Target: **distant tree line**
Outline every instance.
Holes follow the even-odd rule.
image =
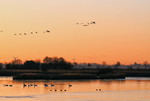
[[[23,63],[21,59],[15,59],[11,62],[6,64],[6,69],[22,69],[26,70],[24,69],[31,70],[29,69],[37,70],[41,70],[45,71],[49,69],[72,69],[73,65],[72,63],[67,61],[62,57],[50,57],[46,56],[43,60],[43,62],[42,62],[35,60],[36,61],[32,60],[26,61]]]
[[[28,60],[24,62],[23,63],[21,59],[18,59],[16,58],[9,63],[5,63],[6,70],[7,69],[16,69],[33,70],[41,70],[45,71],[49,69],[101,69],[101,72],[107,71],[108,72],[112,72],[112,69],[143,69],[147,68],[148,69],[150,68],[150,64],[146,61],[143,62],[143,64],[139,64],[135,62],[134,64],[128,65],[124,65],[120,62],[118,60],[115,64],[109,65],[104,61],[100,64],[85,63],[81,64],[83,63],[78,64],[77,62],[72,63],[67,61],[62,57],[50,57],[46,56],[42,61],[38,60]],[[0,67],[2,70],[2,66],[0,66]]]

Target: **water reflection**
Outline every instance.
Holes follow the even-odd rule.
[[[73,96],[74,97],[81,98],[88,97],[87,95],[93,94],[96,96],[100,96],[96,94],[101,94],[105,96],[102,96],[106,99],[109,94],[109,97],[114,97],[111,95],[117,96],[118,93],[119,95],[124,97],[126,95],[122,95],[124,94],[133,93],[132,91],[138,92],[143,91],[145,91],[140,94],[144,94],[143,96],[145,96],[149,97],[150,98],[148,95],[145,95],[146,90],[147,91],[150,91],[150,86],[149,88],[150,81],[148,80],[35,80],[37,81],[33,80],[27,81],[29,80],[23,81],[16,81],[6,78],[8,79],[4,79],[0,79],[0,91],[1,89],[0,96],[0,100],[6,98],[21,98],[32,99],[38,96],[46,96],[48,100],[46,100],[44,99],[43,101],[47,101],[50,100],[48,96],[50,96],[54,98],[60,94],[64,95],[67,97]],[[98,101],[101,99],[97,98],[96,97],[96,101]],[[93,95],[93,99],[95,99],[94,97]],[[29,101],[31,100],[27,100],[25,101]],[[43,100],[42,99],[41,97],[41,101]],[[63,99],[65,99],[64,96]],[[82,101],[84,99],[80,100]],[[47,86],[44,85],[46,84]],[[8,86],[11,85],[13,86]],[[72,94],[74,95],[69,95]],[[107,92],[107,96],[106,94]]]

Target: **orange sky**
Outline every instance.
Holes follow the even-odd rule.
[[[143,61],[150,61],[150,5],[150,0],[0,0],[0,30],[4,30],[0,34],[0,62],[8,61],[12,61],[13,57],[17,57],[23,60],[36,59],[42,59],[46,56],[54,56],[63,57],[68,60],[72,62],[74,58],[78,62],[92,62],[101,63],[102,61],[106,61],[111,64],[117,61],[121,61],[121,63],[128,64],[135,62],[143,63]],[[87,23],[95,20],[96,24],[85,27],[76,24],[77,22],[82,23]],[[23,33],[27,33],[27,36],[19,35],[15,35],[13,34]],[[39,33],[35,35],[28,34],[32,32],[38,31]],[[48,29],[52,32],[50,33],[44,33],[42,32]]]

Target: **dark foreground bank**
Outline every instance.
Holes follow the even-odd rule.
[[[113,69],[87,69],[79,70],[75,69],[69,70],[56,69],[52,69],[47,71],[37,70],[1,70],[0,72],[0,76],[14,76],[12,77],[16,80],[27,79],[45,79],[56,80],[73,79],[124,79],[126,77],[150,77],[150,70],[129,70]]]
[[[35,80],[39,79],[46,80],[63,80],[78,79],[125,79],[125,74],[109,74],[111,73],[107,74],[98,75],[94,74],[56,74],[58,75],[54,74],[43,74],[29,73],[24,73],[26,74],[21,74],[14,76],[13,77],[14,80]]]

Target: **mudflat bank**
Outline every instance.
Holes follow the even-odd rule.
[[[84,70],[78,69],[65,70],[59,69],[51,69],[46,71],[38,70],[1,70],[0,72],[0,76],[13,76],[13,78],[17,80],[22,79],[51,79],[55,80],[68,79],[122,79],[126,77],[150,77],[150,70],[131,70],[115,69],[82,69]]]

